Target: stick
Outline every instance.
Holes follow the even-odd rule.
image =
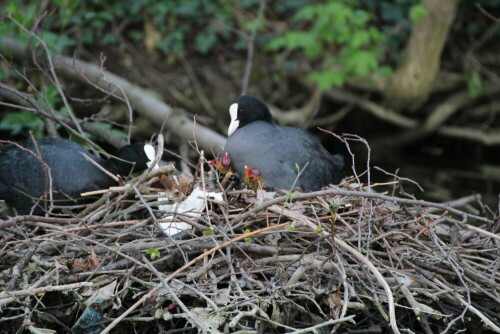
[[[289,334],[301,334],[311,332],[317,332],[316,329],[318,329],[322,327],[333,325],[348,321],[354,323],[356,322],[352,319],[356,316],[352,315],[344,318],[335,319],[331,319],[325,322],[306,328],[286,333]]]
[[[164,282],[168,282],[174,278],[179,274],[185,270],[198,261],[231,244],[237,241],[271,230],[286,226],[290,224],[289,222],[276,225],[257,230],[253,232],[241,235],[219,245],[211,249],[185,264],[185,265],[178,269],[167,277]],[[105,334],[110,332],[113,328],[129,314],[148,299],[162,287],[162,283],[159,283],[156,287],[151,290],[117,318],[100,333]]]
[[[91,282],[79,282],[81,283],[76,283],[64,285],[54,286],[43,286],[45,287],[31,289],[5,292],[0,293],[0,299],[7,298],[13,296],[25,296],[48,292],[59,291],[72,290],[77,289],[83,287],[91,287],[95,284]]]
[[[86,154],[84,152],[80,152],[84,157],[86,160],[93,164],[103,172],[114,180],[118,183],[119,181],[118,177],[117,177],[113,174],[100,165]]]

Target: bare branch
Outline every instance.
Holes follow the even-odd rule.
[[[56,72],[69,78],[85,83],[89,81],[106,91],[112,92],[119,87],[127,94],[130,103],[138,112],[161,125],[165,120],[165,127],[171,132],[178,136],[181,141],[185,141],[193,139],[193,132],[200,146],[205,150],[211,152],[221,152],[225,141],[224,137],[210,129],[199,124],[196,124],[182,112],[174,109],[151,94],[146,90],[133,84],[127,80],[110,72],[103,70],[98,66],[87,62],[64,56],[57,56],[53,61]],[[4,38],[0,43],[0,47],[5,47],[10,49],[12,53],[21,58],[28,59],[29,52],[12,39],[8,38]],[[110,83],[114,84],[114,87],[110,87]]]
[[[266,0],[260,0],[260,3],[257,16],[257,19],[253,28],[248,42],[247,59],[246,63],[244,76],[243,81],[241,95],[247,94],[249,83],[252,66],[254,49],[255,40],[257,29],[259,25],[262,20],[266,3]]]

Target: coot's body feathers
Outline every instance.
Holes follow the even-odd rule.
[[[265,186],[279,190],[291,190],[295,181],[295,187],[304,190],[317,190],[330,184],[336,184],[340,182],[342,177],[341,171],[344,165],[343,156],[339,154],[335,155],[330,154],[322,145],[316,137],[301,129],[276,125],[268,116],[259,118],[259,114],[265,114],[270,113],[266,106],[260,101],[250,96],[242,96],[237,100],[238,110],[236,119],[238,123],[237,129],[233,130],[226,143],[225,150],[231,158],[233,167],[239,175],[245,175],[245,166],[250,166],[260,171]],[[301,169],[306,168],[297,180],[298,173],[297,166]],[[258,118],[266,120],[254,120]],[[245,120],[251,118],[250,122]]]
[[[53,200],[65,200],[73,198],[81,198],[80,193],[94,190],[105,189],[115,184],[114,180],[84,158],[83,153],[112,173],[126,176],[131,172],[133,165],[117,159],[102,159],[92,154],[76,143],[62,139],[41,139],[36,142],[44,164],[37,156],[37,150],[31,139],[16,143],[20,146],[12,144],[0,145],[0,199],[4,199],[7,203],[17,209],[19,213],[25,214],[29,213],[37,200],[47,194],[44,201],[49,200],[48,191],[51,179]],[[137,143],[123,147],[116,155],[122,159],[136,163],[135,170],[144,170],[147,166],[148,159],[144,152],[144,144]],[[50,169],[50,179],[46,178],[45,166]],[[38,214],[42,212],[38,207],[33,212]],[[71,204],[71,202],[62,203],[60,205]],[[42,207],[44,202],[39,202]]]

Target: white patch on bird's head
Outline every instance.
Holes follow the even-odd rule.
[[[144,147],[144,151],[149,161],[147,163],[148,168],[150,167],[155,158],[156,154],[155,150],[153,146],[149,144],[145,144]]]
[[[233,121],[237,120],[238,103],[234,103],[230,106],[229,110],[230,116],[231,117],[231,121]]]
[[[238,105],[239,104],[235,103],[230,106],[229,111],[231,119],[231,122],[228,129],[228,136],[229,136],[235,131],[236,131],[239,126],[239,120],[237,119]]]

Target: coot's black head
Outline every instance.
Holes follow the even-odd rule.
[[[125,175],[133,171],[141,171],[147,169],[152,161],[154,160],[155,155],[155,151],[152,145],[147,144],[143,143],[134,143],[123,147],[116,153],[116,157],[120,159],[116,163],[120,166],[120,170],[118,174]]]
[[[238,98],[236,102],[230,106],[229,111],[231,118],[231,122],[228,129],[228,137],[237,130],[237,129],[256,121],[263,121],[271,123],[275,123],[271,114],[268,108],[263,102],[256,98],[248,95],[243,95]]]

